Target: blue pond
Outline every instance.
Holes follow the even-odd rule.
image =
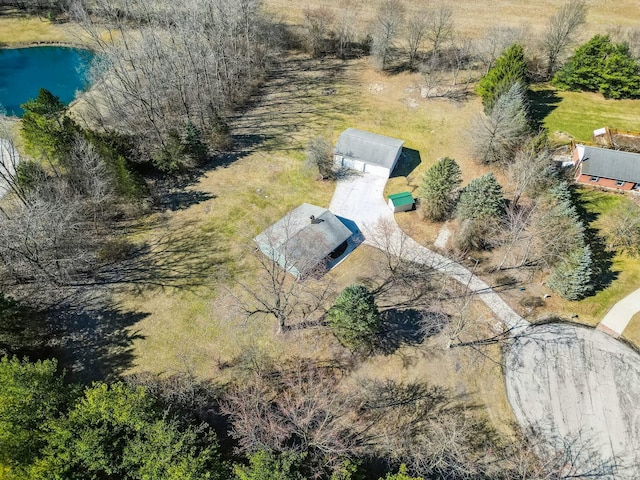
[[[50,91],[66,104],[74,99],[77,91],[85,89],[87,85],[86,76],[90,63],[93,57],[93,53],[87,50],[64,47],[52,47],[48,46],[13,49],[0,49],[0,106],[6,110],[7,114],[21,116],[23,112],[19,105],[30,99],[36,97],[40,88],[44,88]]]

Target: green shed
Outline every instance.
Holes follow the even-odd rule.
[[[394,213],[412,210],[414,206],[414,199],[410,192],[402,192],[395,194],[389,195],[388,200],[388,204],[390,208]]]

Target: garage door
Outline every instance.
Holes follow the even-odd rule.
[[[359,171],[365,171],[365,164],[363,161],[350,158],[342,157],[336,158],[336,163],[340,166],[347,168],[353,169]]]
[[[369,164],[365,164],[364,172],[387,178],[389,177],[390,173],[388,168],[382,166]]]

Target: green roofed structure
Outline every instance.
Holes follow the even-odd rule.
[[[403,192],[395,194],[389,195],[388,199],[388,204],[390,208],[394,213],[399,212],[408,211],[413,209],[415,201],[411,193],[407,192]]]
[[[264,255],[275,261],[283,268],[296,277],[327,268],[330,260],[337,258],[346,251],[352,232],[333,214],[328,209],[304,203],[254,238],[254,240]]]

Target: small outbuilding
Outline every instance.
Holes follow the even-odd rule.
[[[389,195],[388,200],[388,204],[390,208],[394,213],[399,212],[409,211],[414,208],[415,200],[410,192],[402,192],[395,194]]]
[[[390,176],[401,154],[404,141],[397,139],[348,127],[340,136],[334,150],[334,165],[339,168],[349,168],[357,171],[369,173],[387,178]]]
[[[254,240],[264,255],[275,261],[283,268],[296,277],[304,275],[327,267],[329,262],[341,256],[347,249],[349,239],[353,233],[328,209],[304,203],[254,238]]]

